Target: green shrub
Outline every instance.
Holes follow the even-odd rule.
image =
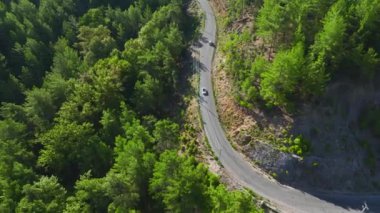
[[[310,150],[311,146],[310,142],[308,140],[304,139],[302,135],[298,135],[297,137],[293,138],[292,136],[288,138],[285,142],[285,146],[281,147],[280,150],[286,152],[292,153],[302,157],[306,155]]]

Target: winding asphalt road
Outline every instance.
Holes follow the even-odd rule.
[[[215,48],[207,43],[213,40],[216,44],[216,26],[215,17],[212,10],[207,0],[198,0],[202,9],[205,14],[205,28],[198,46],[199,57],[197,62],[200,74],[200,88],[206,88],[209,95],[203,95],[201,89],[199,95],[200,109],[205,132],[211,147],[215,155],[216,155],[227,172],[232,178],[261,196],[269,200],[280,210],[284,212],[305,212],[309,213],[316,212],[360,212],[365,202],[368,206],[370,210],[365,212],[380,212],[380,196],[376,195],[351,195],[331,193],[320,193],[312,192],[313,195],[293,188],[282,185],[263,176],[259,171],[246,161],[242,155],[234,150],[226,138],[218,118],[213,92],[211,72],[213,57]]]

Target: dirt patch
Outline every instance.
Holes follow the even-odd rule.
[[[246,116],[246,114],[243,109],[239,107],[233,99],[233,95],[232,84],[231,80],[227,77],[226,72],[219,66],[214,66],[213,70],[214,74],[214,80],[213,78],[214,85],[214,89],[217,102],[218,109],[218,113],[223,123],[228,129],[226,132],[228,138],[235,137],[243,132],[248,130],[255,126],[256,126],[256,122],[251,118]],[[214,59],[215,64],[223,64],[222,59],[220,54],[218,53]]]
[[[218,113],[226,131],[227,137],[231,139],[239,139],[234,141],[243,142],[249,139],[249,136],[255,136],[250,140],[260,141],[275,140],[272,136],[281,136],[290,126],[293,122],[293,120],[289,115],[279,112],[271,112],[269,113],[259,109],[249,110],[238,105],[233,96],[235,93],[232,80],[227,74],[223,66],[224,62],[223,55],[219,52],[217,52],[214,63],[213,72],[214,72],[213,77],[214,87],[217,104]]]
[[[227,14],[227,4],[226,0],[212,0],[211,3],[213,8],[217,14],[224,16],[228,15]]]

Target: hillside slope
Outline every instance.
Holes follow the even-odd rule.
[[[216,60],[214,81],[219,114],[229,138],[236,148],[279,181],[300,188],[315,188],[325,190],[352,192],[378,192],[380,188],[379,160],[380,148],[378,129],[380,95],[378,86],[379,57],[378,30],[375,26],[379,19],[380,7],[378,1],[362,1],[355,3],[349,3],[342,1],[296,1],[287,4],[273,0],[260,2],[256,1],[220,1],[212,1],[218,13],[220,41]]]

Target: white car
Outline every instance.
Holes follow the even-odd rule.
[[[202,88],[202,94],[205,96],[209,95],[208,94],[208,90],[207,92],[206,88]]]

